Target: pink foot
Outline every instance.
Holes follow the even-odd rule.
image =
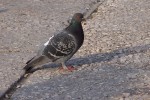
[[[65,70],[63,71],[67,70],[66,71],[74,72],[73,71],[78,69],[72,66],[67,66],[67,69],[65,69],[62,67],[58,68],[61,70]]]
[[[68,70],[72,72],[73,71],[78,69],[72,66],[67,66]]]

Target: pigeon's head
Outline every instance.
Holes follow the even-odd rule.
[[[83,21],[83,14],[79,13],[75,13],[72,19],[72,21],[79,22]]]

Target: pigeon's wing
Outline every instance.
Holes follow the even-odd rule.
[[[75,39],[71,34],[67,34],[67,32],[62,32],[62,33],[54,35],[47,43],[47,44],[43,52],[45,56],[46,56],[52,60],[53,61],[54,61],[63,57],[67,56],[71,54],[76,50],[77,46],[76,40]]]

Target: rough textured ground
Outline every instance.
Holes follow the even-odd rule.
[[[68,63],[77,66],[78,70],[71,73],[60,73],[56,68],[52,68],[47,64],[43,69],[38,71],[33,74],[23,86],[22,88],[18,89],[13,96],[13,100],[150,100],[150,29],[150,0],[108,0],[98,8],[98,12],[94,13],[92,18],[83,23],[85,34],[85,39],[84,44],[79,51]],[[1,67],[0,69],[1,91],[4,91],[22,72],[22,68],[27,60],[34,55],[34,52],[42,42],[44,43],[54,32],[61,29],[63,24],[60,24],[64,21],[76,11],[83,11],[91,1],[83,0],[84,1],[77,0],[65,1],[61,0],[49,2],[45,0],[31,0],[27,2],[23,2],[23,0],[7,0],[7,2],[3,0],[0,3],[2,10],[0,10],[0,28],[1,32],[0,36],[1,40],[0,42],[1,46],[0,56],[2,60],[0,63]]]
[[[65,26],[63,23],[64,22],[71,17],[76,12],[83,12],[96,0],[42,0],[0,0],[0,53],[0,59],[1,57],[0,63],[1,67],[0,68],[0,94],[12,83],[21,75],[23,66],[24,66],[26,61],[30,59],[33,55],[34,56],[35,52],[39,47],[39,46],[49,39],[49,37],[53,35],[56,31],[62,30]]]

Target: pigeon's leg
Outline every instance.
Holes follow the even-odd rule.
[[[67,70],[72,72],[73,71],[78,69],[76,68],[75,68],[72,66],[66,66],[64,62],[62,63],[60,64],[62,64],[62,68],[63,70]]]
[[[60,64],[62,64],[62,68],[67,70],[68,69],[64,62],[62,63]]]

